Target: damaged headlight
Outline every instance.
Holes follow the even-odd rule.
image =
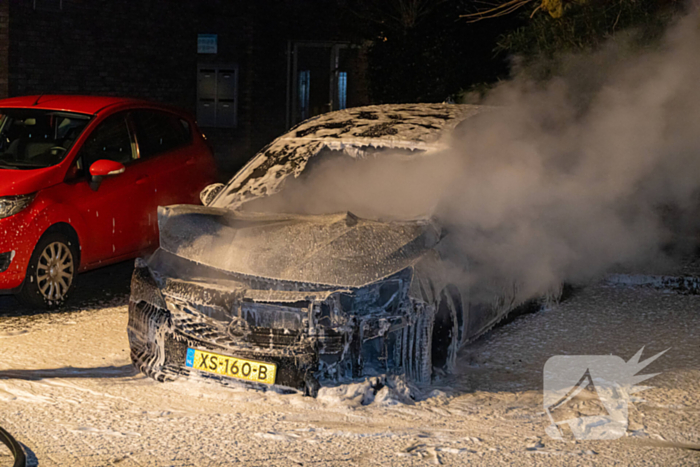
[[[362,315],[369,314],[379,311],[392,313],[395,312],[405,294],[404,280],[385,280],[359,289],[351,294],[341,293],[338,295],[340,306],[344,311]]]
[[[0,198],[0,219],[6,218],[18,213],[29,205],[33,200],[36,194],[27,194],[29,195],[5,196]]]

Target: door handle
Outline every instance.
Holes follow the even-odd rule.
[[[187,165],[194,165],[196,162],[196,158],[192,157],[192,158],[187,159],[186,164]]]
[[[138,184],[142,184],[147,182],[149,177],[147,176],[149,175],[145,175],[138,178],[137,179],[135,183]]]

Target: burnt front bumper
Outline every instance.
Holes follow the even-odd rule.
[[[318,353],[310,341],[306,340],[303,335],[282,330],[248,327],[244,335],[229,326],[194,310],[183,310],[183,302],[175,303],[168,296],[164,296],[146,266],[140,263],[135,269],[132,279],[132,293],[129,304],[128,334],[133,364],[145,374],[160,381],[172,380],[179,376],[197,376],[226,384],[237,382],[263,388],[268,385],[200,371],[186,366],[187,353],[190,348],[227,356],[275,364],[277,369],[274,384],[280,387],[303,391],[314,396],[319,384],[313,376],[318,367]]]
[[[193,349],[229,357],[277,365],[275,385],[315,394],[320,381],[341,381],[379,374],[403,373],[423,376],[424,360],[430,356],[425,342],[419,340],[425,332],[427,307],[406,296],[412,271],[406,271],[360,288],[351,289],[311,284],[276,282],[259,278],[221,277],[203,274],[207,279],[183,279],[171,270],[167,278],[138,259],[132,278],[128,329],[132,361],[142,372],[161,381],[194,374],[226,383],[239,382],[264,387],[263,383],[252,382],[195,369],[186,365],[188,350]],[[182,264],[190,269],[196,266]]]

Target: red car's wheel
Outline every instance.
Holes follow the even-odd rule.
[[[30,259],[24,283],[21,291],[18,295],[18,299],[23,303],[32,307],[38,307],[55,308],[61,306],[74,286],[78,267],[77,260],[78,256],[75,244],[63,234],[56,232],[45,235],[39,241]]]

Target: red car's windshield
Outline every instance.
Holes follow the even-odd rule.
[[[0,109],[0,169],[26,169],[48,167],[60,162],[88,123],[91,117],[83,114],[37,109]]]

